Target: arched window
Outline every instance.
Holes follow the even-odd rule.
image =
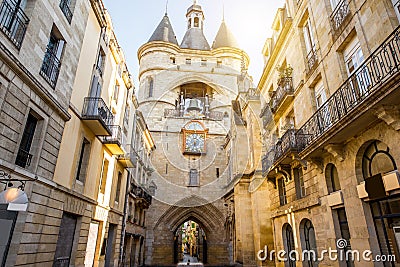
[[[296,254],[292,252],[295,251],[295,245],[294,241],[293,230],[291,226],[287,222],[283,227],[283,232],[282,232],[284,247],[286,253],[285,257],[288,259],[285,263],[285,267],[296,267],[296,259],[295,261]]]
[[[154,80],[151,78],[149,78],[149,84],[148,93],[148,97],[152,97],[153,96],[154,84]]]
[[[302,248],[304,256],[303,266],[306,267],[313,267],[318,265],[317,262],[318,257],[316,241],[315,233],[313,225],[311,221],[307,219],[304,219],[300,224],[300,235]],[[305,254],[304,251],[308,251]]]
[[[362,161],[362,167],[363,175],[364,179],[375,175],[381,173],[386,173],[397,169],[396,164],[392,156],[391,156],[389,147],[385,144],[379,141],[375,141],[369,145],[364,153]]]
[[[338,174],[337,169],[334,164],[330,164],[332,163],[328,164],[325,170],[325,176],[329,193],[335,192],[341,190],[341,188]]]

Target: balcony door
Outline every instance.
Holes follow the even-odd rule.
[[[4,0],[0,13],[0,18],[1,26],[8,30],[10,33],[11,31],[11,36],[15,36],[19,28],[18,26],[21,20],[23,20],[22,16],[20,11],[24,11],[26,7],[27,1],[28,0]]]
[[[318,119],[321,130],[324,130],[328,128],[332,125],[331,112],[329,103],[325,104],[327,101],[327,97],[326,92],[321,79],[316,85],[315,88],[315,98],[316,106],[317,110],[320,110]]]
[[[0,227],[1,231],[0,246],[0,266],[5,266],[6,261],[8,252],[14,229],[14,228],[18,213],[13,211],[8,211],[7,209],[8,205],[2,205],[4,204],[0,205]]]
[[[354,38],[346,48],[344,52],[344,58],[349,79],[348,83],[352,91],[352,98],[354,98],[353,104],[359,102],[368,94],[369,86],[371,85],[371,81],[369,72],[367,68],[360,68],[364,60],[364,56],[357,38]]]

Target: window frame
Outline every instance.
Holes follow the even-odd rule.
[[[277,180],[278,186],[279,200],[280,206],[284,206],[284,205],[288,204],[287,197],[286,186],[284,177]]]

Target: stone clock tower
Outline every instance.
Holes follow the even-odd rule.
[[[145,249],[146,265],[171,265],[182,260],[185,252],[195,257],[201,262],[214,265],[225,265],[232,262],[231,243],[225,232],[226,208],[222,199],[227,192],[227,183],[232,175],[228,167],[229,154],[224,145],[233,120],[232,103],[240,92],[247,92],[246,83],[250,86],[251,82],[245,73],[249,62],[247,54],[239,48],[232,34],[223,20],[212,46],[204,36],[205,15],[200,5],[195,1],[187,10],[187,32],[179,45],[167,13],[162,19],[147,43],[140,47],[138,53],[140,64],[139,78],[140,82],[139,95],[140,109],[145,117],[157,147],[151,158],[153,170],[150,182],[157,187],[153,203],[148,211],[146,224],[147,228]],[[182,225],[188,222],[196,222],[196,243],[189,251],[185,251],[186,242],[182,236]]]

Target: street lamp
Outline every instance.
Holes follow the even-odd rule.
[[[0,192],[0,204],[8,204],[7,210],[12,211],[26,211],[29,201],[27,196],[24,191],[25,183],[33,180],[12,179],[10,174],[5,173],[4,171],[0,171],[0,178],[4,177],[7,179],[0,179],[0,183],[6,184],[6,190]],[[22,184],[18,187],[10,187],[13,186],[12,182],[19,182]],[[38,179],[36,176],[34,181]]]
[[[20,189],[18,188],[8,188],[8,189],[0,193],[0,204],[7,204],[11,203],[18,204],[26,204],[28,203],[28,199],[26,193]]]

